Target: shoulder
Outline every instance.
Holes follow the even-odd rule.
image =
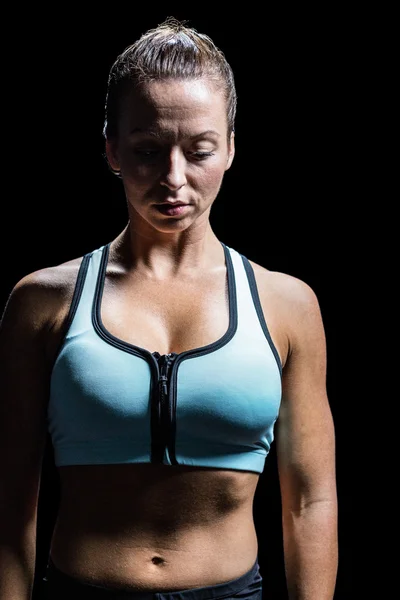
[[[3,325],[12,322],[15,327],[17,321],[25,326],[30,325],[33,329],[38,330],[51,327],[53,321],[61,310],[66,306],[72,297],[83,256],[81,256],[60,264],[39,269],[27,274],[17,281],[11,290],[4,309],[1,321]]]
[[[312,287],[305,281],[289,274],[277,271],[272,271],[253,261],[248,259],[253,269],[259,294],[264,297],[272,296],[281,302],[286,310],[293,311],[298,314],[302,314],[311,310],[319,309],[319,302],[316,294]]]
[[[309,346],[324,345],[325,337],[319,300],[313,288],[305,281],[293,275],[277,271],[272,271],[253,261],[249,260],[253,269],[262,308],[267,322],[283,350],[284,357],[288,356],[293,350],[301,348],[308,344]]]
[[[305,281],[287,273],[283,273],[279,271],[272,271],[253,261],[249,260],[255,275],[258,287],[265,293],[269,291],[278,295],[281,300],[290,303],[291,306],[295,305],[300,310],[318,305],[318,299],[316,294],[312,287]]]

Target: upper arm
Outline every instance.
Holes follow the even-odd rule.
[[[282,375],[282,398],[279,416],[276,426],[276,444],[279,475],[282,494],[282,504],[284,508],[299,510],[310,502],[334,499],[336,495],[334,426],[326,386],[326,341],[323,323],[318,300],[312,289],[306,283],[291,277],[287,293],[285,321],[287,325],[288,352]]]
[[[32,522],[36,514],[42,462],[46,439],[47,425],[46,417],[50,374],[50,366],[46,358],[45,343],[48,324],[46,312],[46,294],[32,275],[28,275],[16,284],[11,293],[3,313],[0,325],[0,473],[0,500],[5,518],[9,520],[17,516],[21,524]]]

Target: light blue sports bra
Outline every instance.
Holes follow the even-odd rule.
[[[281,397],[281,363],[263,316],[252,266],[246,257],[221,242],[225,253],[229,296],[229,325],[225,334],[214,343],[180,353],[160,354],[120,340],[105,329],[100,316],[100,310],[109,250],[108,244],[84,256],[81,263],[67,322],[66,330],[52,370],[48,411],[48,426],[57,466],[91,464],[152,463],[233,469],[261,473],[273,439],[274,425],[278,415]]]

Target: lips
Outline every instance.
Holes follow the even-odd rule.
[[[190,209],[186,208],[190,205],[187,203],[181,203],[175,202],[177,203],[162,203],[155,205],[156,210],[165,215],[170,216],[178,216],[185,213]]]
[[[172,207],[184,206],[188,205],[188,203],[178,202],[166,202],[162,203],[158,203],[157,206],[169,207],[174,208]]]

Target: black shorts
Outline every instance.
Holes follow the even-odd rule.
[[[39,600],[176,600],[228,600],[232,599],[249,600],[262,600],[262,577],[259,571],[259,565],[257,559],[251,570],[238,578],[225,583],[203,587],[170,592],[157,592],[123,591],[85,583],[60,571],[49,558],[46,574],[42,582],[43,590]]]

